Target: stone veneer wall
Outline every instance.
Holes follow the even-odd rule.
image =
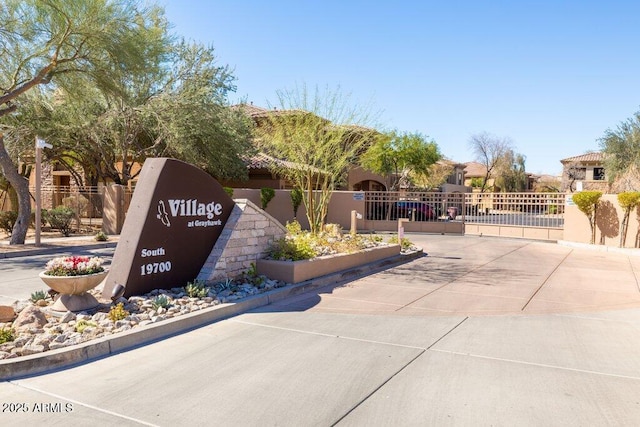
[[[285,227],[278,221],[247,199],[237,199],[233,210],[222,232],[198,276],[197,280],[211,283],[239,276],[250,268],[251,264],[264,257],[269,246],[273,241],[284,236],[287,232]]]

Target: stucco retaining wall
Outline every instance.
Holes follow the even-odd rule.
[[[395,256],[400,255],[400,245],[390,245],[388,246],[368,249],[350,254],[344,254],[332,255],[315,258],[308,260],[296,261],[258,260],[257,265],[258,272],[272,279],[282,280],[287,283],[299,283],[304,281],[340,271],[349,269],[359,265],[363,265]]]

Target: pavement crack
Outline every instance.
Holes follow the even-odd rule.
[[[428,345],[427,350],[431,350],[434,346],[450,334],[460,326],[466,321],[470,318],[467,316],[457,324],[435,341],[429,346]]]
[[[369,399],[383,387],[408,367],[421,356],[429,350],[435,345],[450,334],[467,320],[470,317],[466,317],[450,329],[425,349],[421,349],[419,353],[405,364],[392,375],[380,384],[373,390],[358,402],[350,409],[332,424],[331,427],[335,426],[347,417],[351,413]]]
[[[337,425],[356,409],[360,406],[389,382],[399,374],[421,356],[427,351],[423,349],[414,357],[410,360],[392,375],[384,381],[377,387],[368,394],[344,414],[333,423],[331,425],[332,427]]]
[[[548,281],[550,278],[573,252],[573,249],[567,253],[564,257],[556,266],[551,273],[547,276],[543,282],[535,291],[527,301],[522,308],[521,311],[524,311],[533,299],[545,285]]]

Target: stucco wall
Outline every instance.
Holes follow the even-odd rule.
[[[332,195],[329,206],[327,218],[327,223],[331,223],[340,224],[344,230],[350,229],[351,214],[351,210],[355,210],[364,215],[364,193],[360,192],[338,191],[334,191]],[[292,221],[294,218],[293,206],[291,201],[290,190],[276,190],[274,199],[269,202],[265,211],[283,224]],[[243,198],[251,201],[258,206],[261,206],[260,195],[260,190],[254,189],[234,189],[233,198]],[[306,210],[303,202],[298,209],[296,218],[301,225],[303,229],[309,229],[309,224],[306,215]],[[358,229],[364,228],[364,220],[357,220]]]
[[[617,201],[617,195],[613,194],[607,194],[602,196],[597,214],[596,239],[595,243],[613,247],[618,247],[620,242],[620,226],[622,222],[624,214]],[[564,232],[563,240],[572,242],[585,243],[590,243],[591,232],[587,216],[578,209],[568,197],[565,211]],[[625,246],[624,247],[631,248],[635,247],[639,230],[640,214],[640,210],[636,209],[630,214]]]

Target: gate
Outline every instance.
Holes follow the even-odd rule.
[[[382,231],[396,231],[398,227],[398,220],[403,218],[402,225],[405,231],[469,234],[529,238],[547,240],[562,240],[564,217],[565,194],[555,193],[464,193],[404,192],[365,192],[365,228],[369,230]]]

